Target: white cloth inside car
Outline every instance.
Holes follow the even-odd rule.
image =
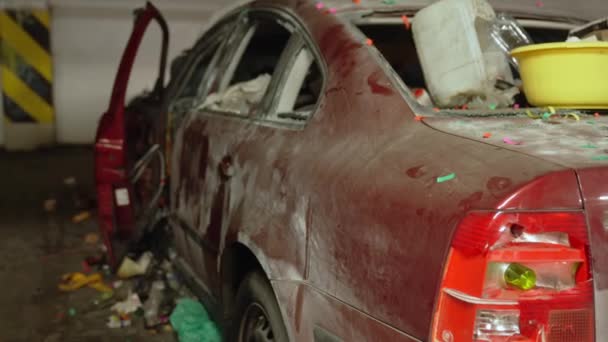
[[[271,81],[271,75],[266,73],[260,75],[254,79],[248,81],[237,83],[231,86],[222,93],[215,93],[209,94],[200,108],[206,108],[216,110],[221,110],[242,113],[249,113],[254,106],[260,103]]]

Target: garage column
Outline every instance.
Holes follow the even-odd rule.
[[[54,143],[55,139],[53,97],[53,77],[50,35],[50,12],[46,3],[42,2],[16,2],[0,1],[0,35],[1,81],[3,116],[4,144],[7,150],[26,150]]]

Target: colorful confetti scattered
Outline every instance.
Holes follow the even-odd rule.
[[[503,138],[503,142],[510,145],[520,145],[523,143],[521,142],[517,142],[508,137],[504,137],[506,138]]]
[[[604,161],[608,160],[608,155],[603,155],[599,156],[596,156],[592,157],[592,160],[599,161]]]
[[[495,110],[497,107],[497,105],[495,104],[491,104],[488,106],[490,110]]]
[[[360,4],[361,0],[352,0],[352,2],[356,4]]]
[[[581,148],[594,149],[598,148],[598,147],[592,144],[588,143],[589,144],[583,145],[582,144]]]
[[[371,46],[373,45],[373,40],[368,38],[367,40],[366,38],[366,45]]]
[[[454,173],[449,174],[444,176],[437,177],[436,182],[438,183],[442,183],[447,181],[452,180],[456,177],[456,174]]]
[[[526,110],[526,113],[530,118],[535,119],[539,119],[540,117],[541,116],[535,115],[529,110]]]
[[[76,315],[76,309],[72,308],[71,307],[68,311],[68,315],[72,317]]]
[[[555,114],[556,112],[554,108],[550,106],[549,105],[548,109],[551,114]]]
[[[600,116],[601,115],[597,112],[595,112],[594,115],[595,118],[599,118]]]
[[[386,5],[393,5],[395,4],[395,0],[383,0],[382,3]]]
[[[320,10],[321,9],[323,9],[325,5],[323,4],[325,3],[319,2],[316,4],[316,8]]]
[[[330,8],[329,11],[329,13],[334,14],[337,12],[336,8]]]
[[[491,137],[492,135],[491,133],[487,132],[483,134],[483,138],[487,138],[486,139]]]
[[[596,124],[596,122],[592,120],[589,120],[585,122],[592,125],[594,125]]]
[[[516,109],[520,109],[520,105],[516,103],[516,104],[513,105],[513,108]]]
[[[535,4],[537,8],[538,7],[541,8],[545,5],[544,4],[541,0],[537,0]]]
[[[432,109],[436,112],[439,112],[440,110],[440,109],[436,107]]]
[[[409,19],[406,15],[402,15],[401,19],[402,19],[404,26],[405,24],[406,29],[408,29],[409,30],[411,26],[411,23]]]
[[[544,120],[548,120],[552,115],[551,113],[547,112],[546,112],[542,114],[542,119]]]
[[[580,121],[580,116],[578,114],[574,113],[569,113],[565,115],[565,118],[567,118],[571,117],[575,119],[576,121]]]
[[[423,121],[424,117],[425,116],[416,115],[415,118],[416,121]]]

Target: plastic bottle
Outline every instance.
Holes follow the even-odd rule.
[[[161,303],[163,299],[163,293],[165,289],[165,285],[162,280],[158,280],[153,282],[149,293],[148,298],[144,305],[144,315],[145,321],[147,326],[153,326],[159,323],[158,313]]]
[[[498,13],[491,26],[490,32],[492,38],[499,48],[502,50],[509,60],[512,66],[518,69],[518,63],[516,59],[510,55],[510,51],[518,47],[528,45],[533,43],[532,39],[524,29],[517,22],[514,18],[504,13]]]

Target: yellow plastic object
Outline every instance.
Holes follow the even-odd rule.
[[[97,290],[101,292],[110,292],[113,290],[103,283],[103,279],[101,275],[97,273],[89,275],[86,275],[82,273],[76,272],[74,273],[66,274],[62,276],[62,281],[57,287],[62,291],[69,292],[74,291],[83,287],[88,286]]]
[[[565,108],[588,108],[597,109],[608,108],[608,42],[565,42],[563,43],[553,43],[529,45],[514,49],[510,52],[518,61],[525,94],[531,104],[538,107],[549,106]]]

